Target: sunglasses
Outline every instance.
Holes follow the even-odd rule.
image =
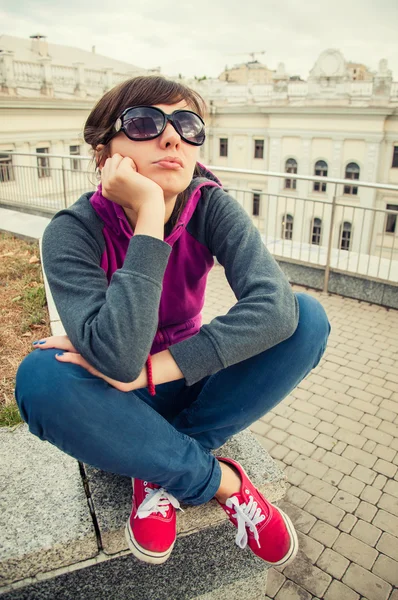
[[[150,106],[137,106],[125,109],[115,123],[113,132],[104,143],[108,143],[118,132],[123,131],[128,138],[134,141],[142,141],[151,140],[161,135],[165,129],[168,122],[170,122],[180,136],[186,143],[198,146],[202,145],[205,140],[205,124],[202,118],[197,114],[189,110],[175,110],[171,115],[164,113],[161,109]]]

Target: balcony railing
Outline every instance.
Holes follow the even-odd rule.
[[[321,269],[324,273],[324,290],[328,291],[330,271],[344,273],[394,285],[398,284],[398,211],[376,207],[380,204],[398,206],[398,186],[342,179],[211,166],[210,170],[224,179],[233,176],[238,185],[228,186],[228,190],[249,214],[269,251],[279,260]],[[68,155],[10,153],[0,164],[0,204],[52,214],[74,203],[82,193],[96,189],[99,182],[92,159],[86,156]],[[299,188],[283,188],[287,179],[291,182],[309,182],[312,190],[315,182],[320,184],[317,188],[321,190],[325,183],[327,192],[311,193],[304,196],[299,194]],[[268,188],[267,192],[242,187],[238,182],[249,177],[264,178],[262,186]],[[356,195],[343,194],[354,185],[359,190]],[[380,197],[383,192],[388,194],[388,200]]]

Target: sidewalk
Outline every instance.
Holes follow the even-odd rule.
[[[52,219],[2,208],[0,208],[0,231],[6,231],[25,239],[37,239],[42,236],[45,228]]]
[[[297,559],[284,569],[270,569],[265,597],[280,600],[309,600],[320,598],[327,600],[398,600],[398,311],[294,286],[295,291],[305,291],[318,299],[325,308],[332,326],[327,349],[318,367],[278,406],[251,427],[260,441],[284,470],[289,482],[289,487],[283,506],[294,522],[299,535],[300,549]],[[203,320],[206,324],[219,314],[225,314],[236,301],[220,265],[216,265],[209,274]],[[0,209],[0,229],[6,229],[5,224],[13,224],[11,231],[24,235],[40,232],[46,219]]]

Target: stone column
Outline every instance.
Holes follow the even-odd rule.
[[[10,51],[4,51],[0,56],[1,73],[3,82],[1,88],[1,92],[11,95],[16,95],[16,87],[17,87],[15,79],[13,62],[14,58],[14,52]]]
[[[82,62],[75,62],[72,63],[75,68],[76,85],[74,91],[75,95],[82,98],[86,97],[87,93],[85,87],[85,64]]]
[[[52,60],[51,57],[40,57],[40,63],[42,66],[42,74],[43,78],[42,85],[40,92],[41,94],[47,96],[52,97],[54,96],[54,92],[52,80],[51,65]]]

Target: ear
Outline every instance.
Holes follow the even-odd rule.
[[[104,144],[98,144],[96,148],[95,149],[95,159],[97,168],[102,169],[108,156],[104,153],[104,148],[105,148]]]

